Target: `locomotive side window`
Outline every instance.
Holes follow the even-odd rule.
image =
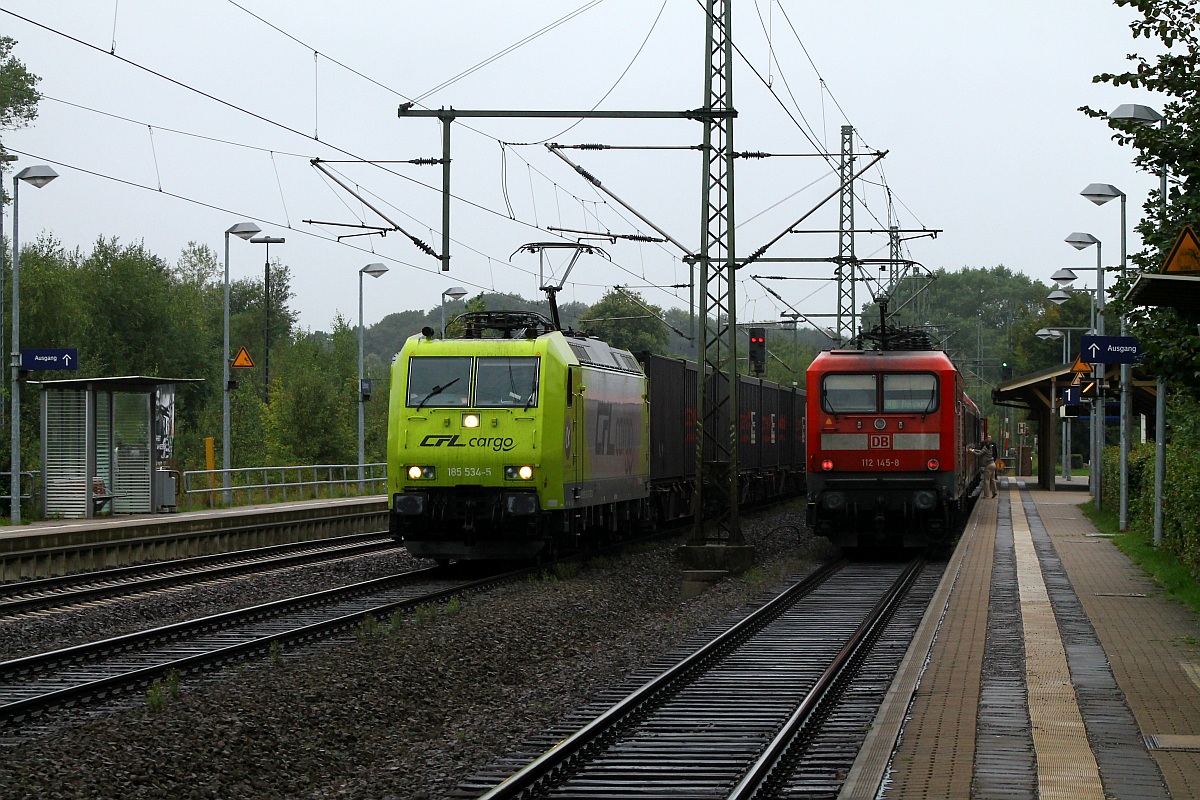
[[[824,410],[830,413],[842,414],[851,413],[875,413],[877,409],[877,376],[873,374],[830,374],[825,376],[822,388],[822,398]]]
[[[915,373],[883,374],[883,411],[891,413],[904,413],[927,414],[936,410],[938,403],[936,375],[931,374]]]
[[[464,407],[469,405],[470,391],[471,357],[410,357],[406,406],[411,407]]]
[[[476,364],[475,405],[479,407],[508,407],[515,406],[527,409],[537,405],[539,359],[535,357],[479,357]]]

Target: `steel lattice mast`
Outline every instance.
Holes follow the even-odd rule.
[[[700,330],[696,449],[697,485],[694,540],[738,544],[743,542],[738,517],[738,408],[736,387],[737,375],[734,208],[733,88],[731,22],[731,0],[707,0],[705,103],[699,113],[704,123],[703,151],[704,159],[701,241],[698,257],[703,301]]]
[[[855,279],[857,267],[854,244],[854,194],[853,190],[854,160],[853,146],[854,140],[854,127],[845,124],[841,129],[840,181],[841,185],[839,205],[839,245],[836,271],[838,302],[835,332],[842,344],[847,344],[854,338],[856,329]]]

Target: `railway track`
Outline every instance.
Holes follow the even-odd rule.
[[[456,594],[476,591],[524,576],[533,570],[520,570],[475,580],[456,579],[447,568],[422,569],[171,625],[0,663],[0,727],[14,727],[24,723],[46,720],[56,710],[87,704],[146,686],[173,673],[181,675],[216,668],[236,660],[329,637],[359,626],[367,617],[380,618],[422,605],[441,602]]]
[[[750,616],[613,705],[593,711],[590,720],[572,732],[553,731],[532,746],[528,763],[506,761],[462,784],[455,796],[497,800],[537,797],[755,798],[777,796],[834,796],[874,715],[875,704],[863,701],[862,695],[883,696],[892,675],[886,666],[871,665],[872,644],[887,632],[897,614],[915,627],[941,572],[919,560],[906,564],[835,564],[822,569],[785,591]],[[899,664],[910,634],[893,630],[887,660]],[[838,701],[849,686],[849,701]]]
[[[368,533],[216,554],[4,584],[0,584],[0,620],[32,612],[66,608],[99,599],[120,596],[124,597],[302,565],[331,561],[395,549],[400,546],[385,533]]]

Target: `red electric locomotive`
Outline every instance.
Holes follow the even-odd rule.
[[[964,392],[962,375],[943,352],[930,349],[882,349],[878,350],[832,350],[819,354],[807,371],[807,512],[810,528],[840,547],[868,550],[899,547],[918,548],[945,541],[968,508],[968,500],[982,473],[970,449],[984,438],[986,426],[976,406]]]

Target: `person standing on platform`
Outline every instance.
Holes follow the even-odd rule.
[[[989,435],[985,438],[978,448],[969,448],[972,453],[979,457],[984,472],[982,495],[995,498],[998,494],[995,476],[996,464],[994,446]]]

